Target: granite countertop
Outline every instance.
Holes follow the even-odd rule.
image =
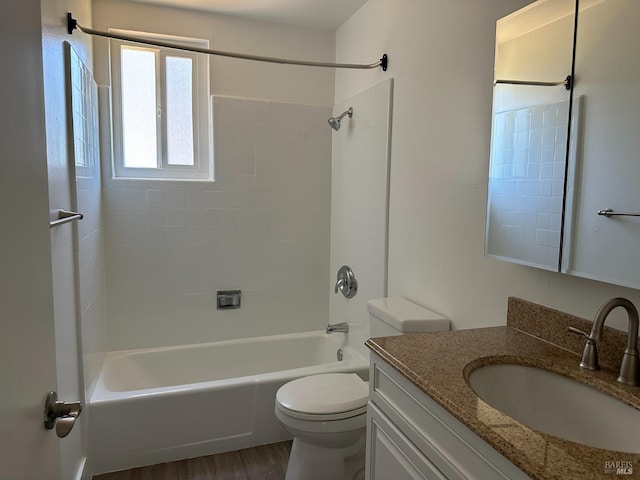
[[[366,345],[390,364],[414,384],[531,477],[535,479],[586,479],[617,478],[616,471],[608,470],[612,462],[632,462],[633,473],[623,478],[640,478],[640,454],[625,453],[590,447],[537,431],[524,425],[490,406],[477,396],[468,382],[469,373],[483,365],[513,363],[542,368],[582,382],[640,409],[640,388],[621,385],[616,380],[618,370],[605,366],[597,372],[583,371],[579,366],[580,355],[566,349],[566,345],[559,346],[509,325],[517,322],[509,321],[507,326],[368,339]],[[518,306],[531,307],[526,301]],[[533,322],[540,327],[540,317]]]

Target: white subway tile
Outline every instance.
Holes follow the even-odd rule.
[[[256,175],[241,175],[237,177],[237,187],[239,192],[255,191],[257,186]]]
[[[148,208],[166,208],[166,192],[163,190],[148,190],[147,193]]]
[[[189,209],[194,209],[203,208],[204,204],[204,197],[202,189],[193,189],[185,191],[185,207]]]
[[[223,205],[223,192],[221,191],[206,190],[202,192],[202,208],[221,208]]]
[[[254,124],[256,120],[256,107],[258,106],[257,102],[254,102],[250,100],[244,100],[239,105],[239,110],[238,123],[245,123]]]
[[[187,238],[186,231],[187,230],[186,226],[166,226],[166,243],[185,243]]]
[[[184,189],[168,189],[166,192],[166,205],[168,209],[185,208],[186,204],[186,194]]]
[[[138,209],[143,209],[147,208],[147,193],[145,189],[126,189],[126,202],[127,208]]]
[[[158,227],[163,226],[167,224],[167,209],[163,208],[152,208],[148,210],[147,215],[148,221],[148,225],[152,227]]]
[[[254,156],[241,156],[238,160],[238,174],[243,175],[256,176],[256,161]]]
[[[238,141],[241,143],[246,142],[255,143],[256,137],[256,127],[254,123],[242,123],[238,125]]]
[[[187,220],[186,210],[183,208],[168,208],[166,211],[166,225],[171,226],[186,225],[186,218]]]

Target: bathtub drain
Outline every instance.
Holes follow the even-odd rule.
[[[343,351],[340,347],[337,351],[337,361],[341,362],[342,360],[343,362]]]

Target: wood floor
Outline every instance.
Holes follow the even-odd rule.
[[[161,464],[94,476],[92,480],[284,480],[292,441],[286,441],[232,452]]]

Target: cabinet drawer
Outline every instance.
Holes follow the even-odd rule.
[[[423,453],[445,477],[452,480],[485,479],[521,480],[530,478],[492,447],[469,429],[373,352],[371,358],[370,387],[370,401]]]

